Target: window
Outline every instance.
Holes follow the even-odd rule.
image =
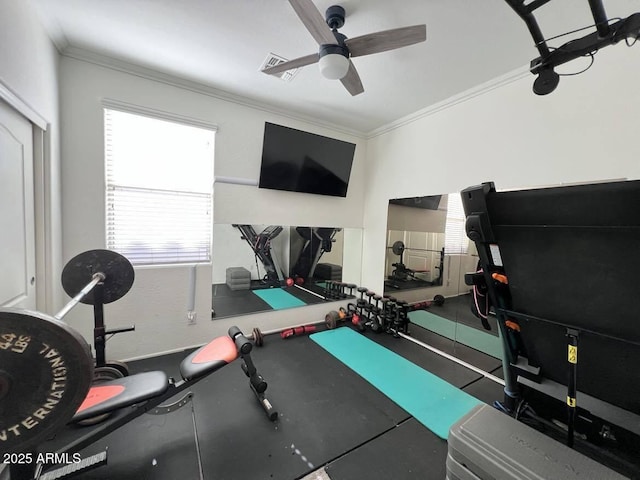
[[[445,250],[446,254],[466,254],[468,251],[468,245],[469,241],[465,231],[465,216],[460,193],[448,194],[448,205],[445,230]]]
[[[106,218],[106,247],[124,255],[135,265],[145,265],[210,262],[211,254],[213,166],[215,130],[203,128],[161,119],[105,108]]]

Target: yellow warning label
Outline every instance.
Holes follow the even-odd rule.
[[[576,406],[576,399],[568,396],[567,399],[567,405],[570,407],[575,408]]]
[[[568,362],[575,364],[577,364],[577,361],[578,347],[573,345],[569,345],[568,348]]]

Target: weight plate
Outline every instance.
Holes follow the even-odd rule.
[[[445,298],[443,295],[437,294],[439,295],[435,295],[432,303],[437,306],[442,306],[445,302]]]
[[[35,447],[42,441],[67,423],[72,417],[88,393],[93,373],[93,362],[88,345],[81,335],[64,323],[42,313],[1,307],[0,312],[0,452],[24,452]]]
[[[118,379],[128,375],[128,370],[127,375],[123,374],[120,369],[110,363],[105,366],[98,366],[94,368],[92,385],[97,385],[109,381]],[[82,420],[77,422],[78,425],[87,426],[91,426],[102,422],[111,416],[114,412],[109,412]]]
[[[135,274],[132,264],[123,256],[115,251],[97,249],[84,252],[71,259],[65,266],[62,273],[62,284],[65,291],[70,297],[74,297],[88,284],[92,281],[94,273],[102,273],[106,276],[103,282],[103,303],[105,304],[113,302],[123,297],[133,285]],[[82,298],[80,302],[86,304],[94,304],[94,289]]]
[[[128,365],[124,362],[115,360],[107,360],[107,361],[104,366],[113,368],[119,371],[120,372],[122,377],[129,376],[129,369]]]
[[[264,342],[264,337],[262,333],[259,328],[258,329],[257,327],[253,329],[252,334],[254,342],[255,345],[259,347],[263,346]]]
[[[329,311],[325,316],[325,323],[328,329],[335,329],[337,326],[337,324],[340,319],[339,313],[336,311]]]
[[[404,252],[405,246],[403,242],[401,241],[396,241],[392,246],[392,252],[396,255],[400,255]]]

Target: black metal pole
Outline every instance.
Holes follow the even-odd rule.
[[[104,321],[104,305],[103,301],[104,295],[104,284],[101,282],[96,285],[93,292],[94,320],[94,339],[96,355],[96,366],[100,367],[106,364],[105,350],[106,348],[106,331]]]
[[[609,35],[610,29],[607,18],[602,1],[603,0],[589,0],[589,3],[594,21],[595,21],[597,30],[600,37],[605,37]]]
[[[548,47],[535,17],[531,10],[520,0],[505,0],[510,7],[516,12],[525,23],[535,43],[535,46],[543,59],[551,53]],[[546,0],[545,2],[541,2],[541,4],[547,3]]]
[[[567,358],[569,370],[567,401],[568,413],[568,420],[567,424],[568,428],[567,435],[567,445],[572,448],[574,441],[574,435],[576,408],[577,376],[578,354],[578,331],[573,329],[567,329],[567,334],[568,356]]]

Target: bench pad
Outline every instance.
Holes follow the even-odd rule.
[[[209,374],[221,368],[234,360],[238,357],[237,349],[234,341],[228,336],[224,336],[216,338],[206,345],[193,352],[183,360],[180,366],[180,371],[184,380],[192,380]]]
[[[167,375],[160,371],[153,371],[133,375],[101,383],[91,387],[84,401],[80,406],[72,420],[75,422],[103,414],[138,403],[163,394],[167,389],[169,384]]]

